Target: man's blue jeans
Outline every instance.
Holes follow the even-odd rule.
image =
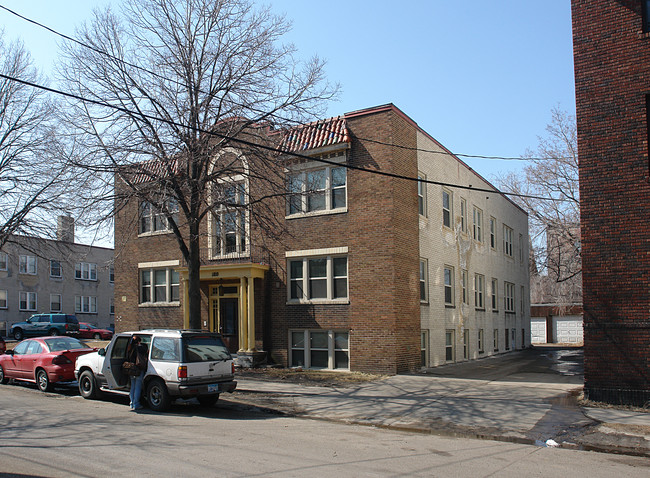
[[[145,373],[143,372],[137,376],[131,376],[130,395],[130,409],[137,409],[142,408],[140,401],[142,393],[143,381]]]

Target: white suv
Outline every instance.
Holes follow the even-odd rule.
[[[234,391],[237,384],[234,380],[234,364],[230,353],[218,334],[207,332],[183,330],[157,330],[153,329],[115,334],[108,345],[96,352],[79,357],[75,366],[75,375],[78,381],[81,396],[88,399],[98,398],[101,390],[129,391],[130,379],[122,370],[122,365],[126,359],[126,349],[133,335],[139,335],[149,351],[148,366],[144,379],[144,397],[152,410],[161,411],[167,409],[173,399],[196,397],[202,405],[210,406],[215,404],[221,393]]]

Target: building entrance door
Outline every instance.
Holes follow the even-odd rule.
[[[237,298],[219,298],[220,309],[219,312],[220,324],[219,331],[223,338],[231,353],[235,353],[239,350],[238,309],[239,307]]]

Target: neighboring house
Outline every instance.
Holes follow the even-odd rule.
[[[648,221],[650,203],[650,2],[638,0],[572,0],[572,11],[580,180],[585,358],[585,395],[591,400],[642,405],[650,400],[650,225]]]
[[[76,315],[80,321],[91,322],[103,327],[113,324],[113,249],[74,243],[74,224],[71,218],[59,217],[56,240],[27,236],[13,235],[0,251],[0,334],[5,335],[13,323],[25,320],[35,313],[59,312]]]
[[[298,127],[287,133],[268,131],[268,138],[285,151],[308,155],[313,161],[286,155],[278,159],[286,177],[287,189],[275,212],[284,230],[280,238],[272,238],[250,218],[250,208],[216,209],[213,218],[203,225],[201,278],[202,328],[222,332],[232,351],[253,361],[268,359],[284,366],[395,373],[487,356],[530,346],[528,219],[523,211],[420,128],[391,103]],[[116,256],[116,328],[122,330],[149,327],[188,327],[186,269],[175,239],[156,212],[134,200],[119,211],[115,221],[115,242],[124,245]],[[366,168],[421,181],[378,175],[345,166]],[[254,179],[242,177],[237,188],[255,188]]]

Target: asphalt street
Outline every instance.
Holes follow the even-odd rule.
[[[30,385],[0,385],[0,475],[5,476],[60,477],[129,476],[372,476],[557,476],[569,474],[576,477],[648,477],[650,464],[646,458],[530,446],[522,444],[442,437],[363,426],[287,417],[259,412],[226,399],[213,408],[203,408],[192,402],[176,403],[169,413],[129,412],[125,397],[114,396],[98,401],[84,400],[73,390],[42,393]]]

